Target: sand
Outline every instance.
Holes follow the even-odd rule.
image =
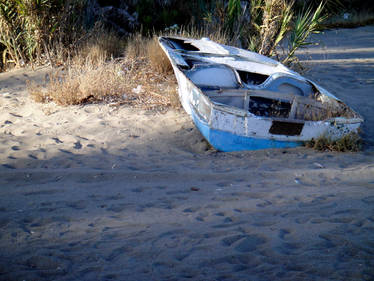
[[[304,74],[329,89],[365,117],[363,133],[366,144],[364,152],[355,153],[317,152],[307,148],[283,149],[230,153],[222,153],[209,150],[187,115],[182,111],[171,110],[164,114],[107,105],[96,105],[61,107],[50,104],[36,104],[28,98],[25,86],[25,80],[42,80],[48,69],[35,71],[19,70],[0,74],[0,275],[0,280],[374,280],[374,110],[374,26],[355,29],[333,30],[314,36],[322,43],[298,53],[308,71]]]

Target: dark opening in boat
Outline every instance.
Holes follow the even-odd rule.
[[[209,63],[199,60],[191,58],[187,56],[182,56],[186,63],[188,64],[189,68],[186,66],[182,69],[189,70],[187,69],[192,69],[193,67],[193,66],[197,65],[201,66],[199,65],[210,65]]]
[[[174,38],[168,38],[167,40],[173,45],[174,49],[180,49],[188,51],[199,51],[201,50],[191,44],[190,43],[186,43],[185,40],[178,39]]]
[[[258,85],[262,84],[268,77],[269,76],[261,74],[249,72],[238,70],[237,71],[240,77],[241,81],[247,84]]]
[[[288,118],[291,109],[291,105],[290,103],[272,99],[254,96],[250,98],[248,110],[252,113],[258,116]]]
[[[284,135],[293,136],[300,135],[302,131],[304,124],[305,123],[282,122],[284,121],[273,121],[272,124],[271,129],[270,127],[269,133],[277,135]]]

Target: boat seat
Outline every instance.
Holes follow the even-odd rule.
[[[291,77],[286,76],[283,76],[276,78],[269,83],[264,89],[266,90],[284,93],[293,94],[297,96],[302,96],[306,97],[312,94],[313,94],[313,89],[311,85],[307,82],[302,81]]]
[[[235,89],[240,87],[240,84],[234,70],[227,66],[223,65],[210,65],[204,64],[200,65],[195,65],[189,70],[185,72],[186,76],[197,86],[201,88],[207,87],[222,88],[231,88]]]
[[[215,103],[223,104],[241,109],[245,109],[245,97],[243,96],[227,96],[223,95],[221,96],[216,96],[211,98],[211,100]]]

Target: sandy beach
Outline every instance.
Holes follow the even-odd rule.
[[[270,280],[374,280],[374,25],[355,29],[330,30],[314,36],[319,43],[297,53],[306,69],[305,75],[329,90],[362,115],[365,120],[363,127],[364,151],[355,153],[317,152],[309,148],[283,149],[229,153],[207,150],[207,145],[184,110],[170,110],[164,114],[102,104],[64,107],[33,102],[27,95],[26,80],[42,81],[49,70],[43,67],[37,71],[17,70],[0,74],[0,280]]]

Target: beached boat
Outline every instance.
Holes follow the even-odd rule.
[[[233,151],[291,147],[300,146],[303,142],[323,136],[333,139],[338,139],[352,132],[356,132],[364,120],[358,114],[337,98],[326,90],[276,61],[262,55],[241,49],[216,43],[206,38],[197,40],[175,37],[159,37],[159,43],[171,62],[178,82],[178,88],[180,100],[186,112],[190,114],[195,124],[202,134],[215,149],[222,151]]]

